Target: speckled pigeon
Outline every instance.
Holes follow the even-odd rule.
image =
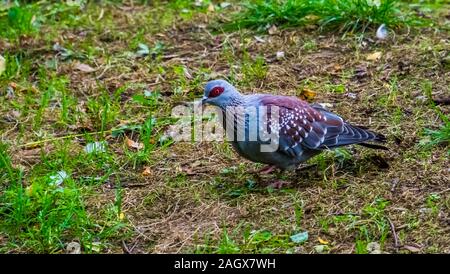
[[[231,143],[236,151],[243,157],[255,162],[264,163],[282,170],[295,168],[299,163],[303,162],[325,150],[347,145],[357,144],[372,148],[387,149],[379,145],[365,143],[369,141],[384,142],[386,137],[361,127],[348,124],[340,117],[317,104],[310,104],[295,97],[264,94],[243,95],[238,90],[225,80],[213,80],[206,84],[202,103],[219,107],[226,120],[232,119],[234,138]],[[249,140],[249,126],[252,119],[256,119],[268,133],[274,133],[277,138],[277,150],[270,152],[261,151],[261,145],[266,143],[260,135],[255,139]],[[230,115],[226,110],[234,107],[242,110],[251,109],[257,109],[257,114],[246,114],[240,119],[234,114]],[[245,127],[245,136],[239,140],[236,136],[236,130],[240,125]],[[277,109],[279,114],[277,117],[278,123],[276,127],[272,121],[270,109]],[[223,123],[225,130],[227,124]]]

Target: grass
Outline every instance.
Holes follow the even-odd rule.
[[[321,11],[318,16],[321,16],[320,23],[322,27],[328,27],[339,28],[343,31],[347,32],[348,31],[352,32],[359,31],[364,32],[370,28],[375,28],[383,24],[389,27],[394,28],[404,25],[408,25],[412,22],[410,18],[405,18],[406,13],[401,13],[398,9],[398,5],[399,1],[391,0],[379,1],[379,5],[377,5],[376,1],[358,0],[346,0],[342,1],[324,0],[319,7]]]
[[[237,0],[227,6],[214,1],[184,1],[135,1],[133,5],[116,1],[75,5],[44,1],[29,3],[20,2],[0,7],[0,54],[6,61],[5,71],[0,74],[0,253],[66,253],[69,246],[79,244],[82,253],[369,253],[368,245],[379,244],[382,252],[410,253],[404,246],[415,246],[421,253],[448,252],[447,214],[450,203],[448,188],[448,106],[434,103],[435,97],[444,96],[448,89],[445,55],[445,4],[425,5],[385,2],[386,12],[368,7],[366,2],[344,1],[331,7],[331,1],[314,1],[316,5],[325,5],[321,14],[316,14],[309,1],[253,1],[243,10]],[[254,175],[251,171],[262,167],[239,157],[228,144],[220,142],[174,142],[169,129],[178,120],[170,115],[174,106],[185,105],[201,97],[204,82],[216,78],[227,78],[244,93],[268,93],[297,96],[307,88],[312,95],[307,100],[327,104],[330,109],[355,124],[365,125],[388,136],[389,152],[383,152],[357,147],[348,147],[320,154],[308,163],[316,166],[297,172],[287,172],[280,177],[292,184],[280,190],[265,186],[277,177],[273,175]],[[392,41],[378,43],[352,36],[342,37],[340,30],[358,32],[374,28],[384,20],[392,27],[410,25],[408,6],[418,8],[435,23],[409,30],[400,28]],[[241,11],[246,17],[239,28],[274,25],[288,28],[269,36],[250,30],[210,33],[226,16]],[[291,237],[307,232],[309,237],[298,244]],[[382,52],[380,59],[372,61],[365,59],[372,52]],[[396,247],[391,222],[400,241]],[[94,71],[79,70],[80,65],[90,66]],[[331,31],[323,33],[315,27],[322,26]],[[275,58],[278,51],[284,51],[284,58]],[[304,24],[310,31],[293,27]]]
[[[445,115],[439,107],[437,107],[433,100],[432,91],[432,84],[429,80],[422,83],[422,89],[427,99],[430,106],[439,116],[443,123],[438,129],[434,129],[424,128],[424,135],[429,138],[422,140],[421,144],[427,147],[437,146],[442,145],[447,147],[450,142],[450,120],[449,115]],[[450,154],[450,150],[448,150],[446,154]]]
[[[341,1],[329,0],[321,0],[317,1],[305,0],[261,0],[257,1],[248,1],[243,4],[244,8],[244,12],[235,13],[232,23],[226,25],[225,29],[255,28],[261,30],[265,30],[274,25],[284,28],[312,24],[318,24],[321,28],[338,29],[343,32],[365,32],[370,29],[376,28],[383,24],[391,28],[397,28],[403,26],[423,24],[424,20],[419,19],[417,16],[413,16],[411,11],[400,11],[400,7],[407,9],[405,5],[399,1],[395,0],[372,1],[366,0],[345,0]]]
[[[272,25],[279,25],[296,26],[301,24],[305,21],[305,17],[314,11],[313,1],[308,1],[289,0],[285,1],[251,1],[244,3],[245,11],[244,13],[240,13],[236,15],[235,22],[229,25],[230,28],[246,28],[251,27],[268,28]]]
[[[253,85],[256,81],[260,81],[262,80],[266,77],[267,71],[267,66],[266,66],[264,58],[260,56],[257,56],[254,61],[249,56],[248,54],[245,54],[243,58],[243,63],[241,67],[241,71],[243,75],[243,83],[249,85],[253,83]]]
[[[50,3],[45,1],[41,1],[36,3],[21,4],[20,2],[10,3],[10,0],[4,9],[0,10],[0,36],[14,42],[20,42],[27,37],[33,37],[37,35],[44,24],[57,24],[61,22],[61,18],[67,18],[68,25],[76,23],[77,16],[72,16],[72,14],[80,12],[83,7],[83,2],[81,1],[72,4],[62,3]]]
[[[425,135],[428,136],[428,140],[425,140],[424,143],[427,147],[434,146],[442,145],[447,147],[450,141],[450,123],[448,119],[444,122],[446,123],[438,129],[437,130],[425,129]],[[447,153],[450,153],[450,151],[447,151]]]
[[[96,215],[86,209],[86,199],[92,190],[88,187],[91,181],[87,178],[73,178],[74,165],[88,165],[92,160],[81,155],[76,158],[69,156],[66,142],[55,155],[42,156],[42,165],[35,166],[27,178],[22,178],[22,169],[17,170],[12,167],[5,147],[2,148],[2,168],[8,171],[9,184],[3,191],[0,201],[1,206],[0,214],[2,218],[1,231],[9,236],[9,242],[1,247],[2,252],[16,252],[59,253],[66,248],[67,244],[74,241],[83,246],[86,253],[101,252],[107,244],[103,241],[114,237],[121,238],[127,238],[126,222],[120,214],[121,203],[119,191],[115,201],[106,204]],[[108,161],[107,155],[96,157],[95,162],[99,168],[101,161]],[[63,177],[59,175],[61,171],[69,175]],[[97,243],[95,251],[92,243]]]
[[[27,6],[18,6],[12,7],[7,10],[7,16],[2,16],[2,32],[4,37],[9,38],[16,38],[22,35],[27,35],[32,34],[37,32],[41,23],[42,18],[37,18],[33,15],[36,11],[36,7],[32,5]]]

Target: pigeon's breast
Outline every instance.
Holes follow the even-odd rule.
[[[247,106],[233,111],[235,113],[229,112],[225,114],[228,128],[232,127],[234,129],[228,133],[231,138],[231,143],[233,147],[239,155],[254,162],[264,163],[277,166],[284,169],[297,164],[303,160],[302,157],[292,157],[280,152],[278,146],[279,142],[277,134],[269,134],[267,124],[265,112],[267,110],[251,106]]]

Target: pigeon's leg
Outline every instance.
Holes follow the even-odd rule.
[[[262,184],[267,187],[271,187],[277,189],[281,189],[284,185],[288,185],[292,183],[291,182],[282,180],[280,178],[284,171],[283,169],[279,169],[275,166],[269,165],[257,171],[251,172],[253,173],[261,180],[260,174],[264,174],[275,173],[275,175],[277,179],[268,181],[264,180],[261,181],[265,182]]]
[[[282,186],[288,185],[292,184],[290,183],[292,182],[280,180],[276,180],[274,181],[267,186],[272,187],[276,189],[280,189],[284,187]]]
[[[284,173],[284,170],[280,170],[276,175],[277,179],[271,182],[268,186],[276,189],[280,189],[284,186],[286,185],[290,185],[291,183],[291,182],[280,179],[282,174]]]
[[[274,172],[277,168],[277,167],[272,165],[268,165],[260,169],[250,171],[249,173],[259,176],[260,175],[266,175]]]
[[[276,166],[272,165],[269,165],[259,170],[258,173],[263,174],[269,174],[273,172],[273,171],[277,169]]]

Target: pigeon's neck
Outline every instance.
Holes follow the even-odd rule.
[[[235,92],[237,93],[233,93],[227,100],[225,105],[221,106],[223,110],[224,109],[228,107],[232,107],[241,106],[245,104],[245,96],[239,93],[239,92]]]

